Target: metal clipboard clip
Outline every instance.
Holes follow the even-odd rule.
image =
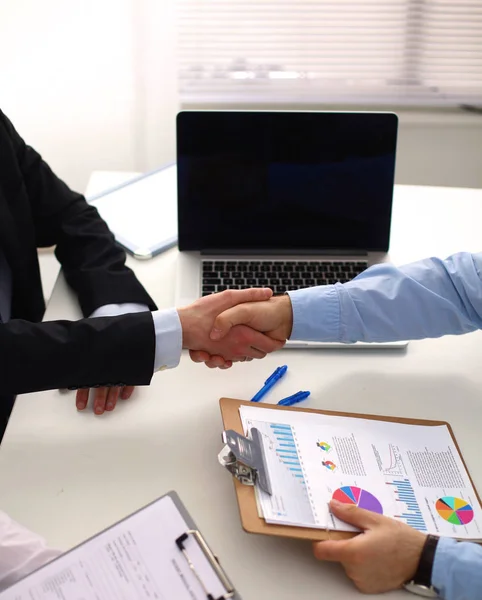
[[[235,590],[229,579],[220,564],[218,559],[213,553],[198,530],[189,530],[176,539],[176,544],[184,556],[191,571],[198,581],[204,592],[208,600],[227,600],[233,598],[235,594]],[[191,534],[195,539],[226,591],[222,596],[216,598],[211,594],[201,578],[187,552],[184,543]]]
[[[253,486],[257,484],[262,490],[271,495],[272,491],[263,443],[261,434],[257,428],[250,429],[251,439],[247,438],[233,430],[227,430],[223,432],[222,437],[224,443],[226,444],[219,454],[218,459],[221,465],[224,467],[243,484]]]

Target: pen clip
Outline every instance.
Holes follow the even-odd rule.
[[[308,391],[300,391],[288,397],[284,398],[278,402],[278,405],[285,406],[290,406],[302,401],[306,399],[310,396],[310,392]]]
[[[269,376],[264,385],[266,385],[275,379],[281,371],[282,367],[277,367],[275,371]]]

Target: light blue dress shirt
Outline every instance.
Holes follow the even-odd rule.
[[[289,292],[293,309],[293,328],[291,339],[347,342],[364,341],[368,342],[416,339],[471,332],[482,328],[482,254],[458,253],[445,260],[433,258],[420,261],[398,268],[388,264],[373,266],[350,282]],[[482,548],[476,544],[460,543],[448,538],[441,538],[436,551],[431,582],[445,600],[471,600],[482,599]]]

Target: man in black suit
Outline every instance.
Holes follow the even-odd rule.
[[[76,408],[86,408],[89,388],[96,388],[94,411],[98,414],[114,408],[121,388],[127,396],[134,385],[149,384],[154,370],[175,366],[179,360],[181,346],[193,350],[200,350],[229,359],[260,357],[273,349],[273,340],[243,326],[225,345],[209,341],[210,327],[218,313],[239,302],[266,299],[272,293],[268,290],[245,290],[207,297],[181,310],[157,311],[153,301],[125,263],[125,255],[95,208],[88,205],[83,196],[72,191],[50,169],[37,152],[25,144],[5,115],[0,110],[0,395],[0,440],[16,394],[55,388],[79,389]],[[54,246],[68,283],[77,294],[82,311],[85,318],[76,322],[59,321],[40,323],[45,309],[36,248]]]

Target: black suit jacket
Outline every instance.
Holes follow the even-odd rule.
[[[125,266],[125,256],[95,208],[88,205],[83,196],[72,191],[53,173],[37,152],[25,144],[4,114],[0,110],[0,244],[12,272],[12,319],[7,323],[0,323],[0,394],[13,394],[56,388],[127,384],[136,385],[149,383],[153,371],[155,340],[151,313],[143,313],[110,318],[86,319],[75,322],[63,321],[40,323],[45,310],[36,248],[56,245],[56,255],[62,265],[67,281],[77,294],[83,314],[87,316],[101,305],[130,302],[146,304],[151,310],[156,308],[154,303],[130,269]]]

